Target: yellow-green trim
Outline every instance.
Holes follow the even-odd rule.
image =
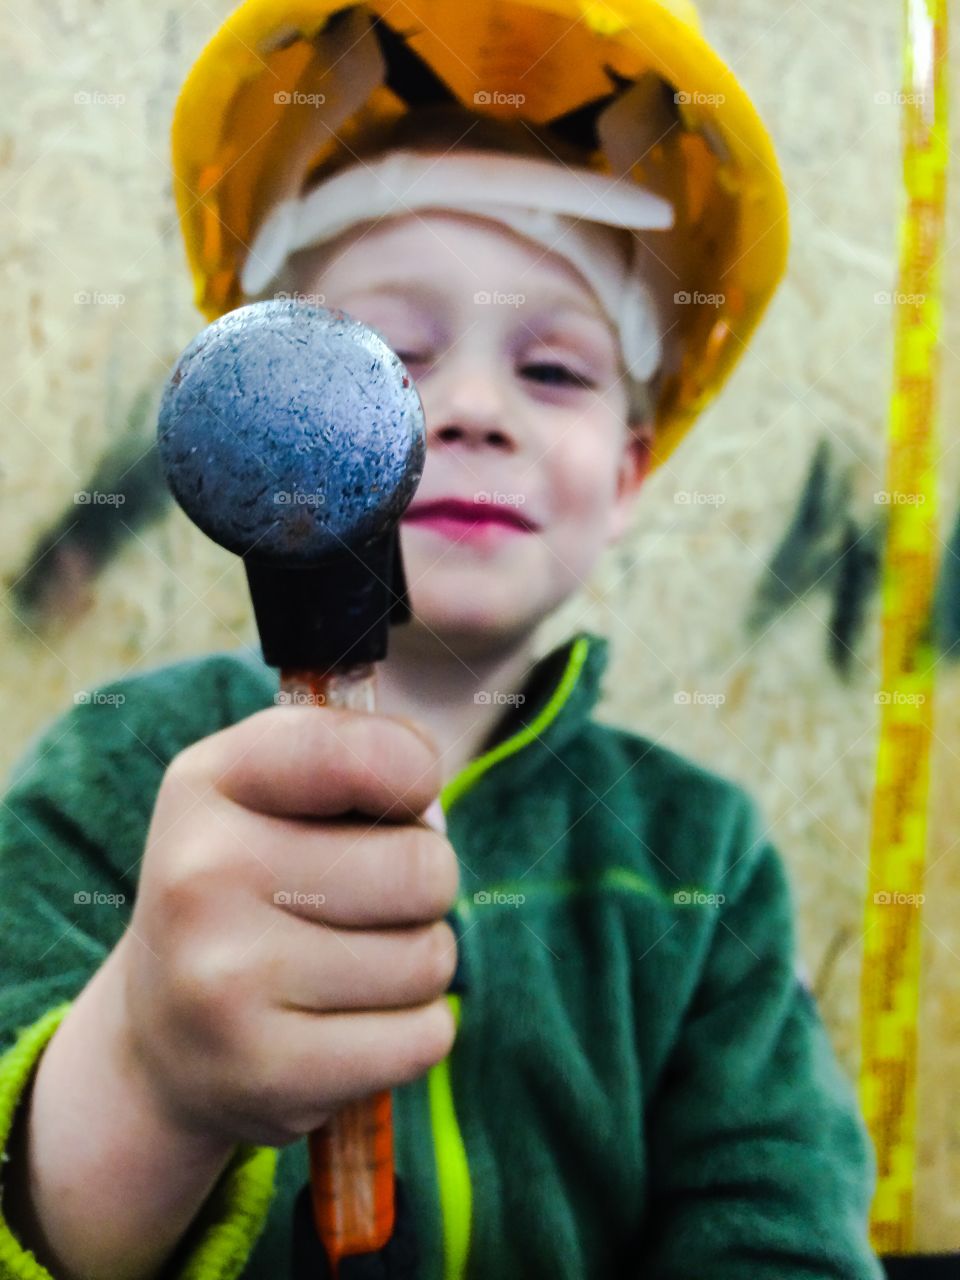
[[[232,1280],[240,1275],[265,1224],[275,1190],[278,1155],[276,1148],[239,1144],[190,1229],[189,1251],[176,1271],[177,1280]],[[27,1028],[20,1030],[16,1041],[0,1058],[0,1150],[7,1161],[7,1149],[16,1111],[46,1047],[74,1002],[70,999],[51,1008]],[[37,1261],[35,1254],[24,1247],[0,1212],[0,1277],[6,1280],[56,1280],[51,1272]],[[6,1173],[6,1179],[25,1176],[22,1169]]]
[[[444,1280],[462,1280],[465,1271],[470,1239],[472,1212],[472,1191],[467,1157],[454,1106],[448,1058],[432,1066],[427,1079],[430,1119],[435,1154],[444,1243]],[[556,717],[575,687],[590,648],[590,638],[581,635],[574,643],[561,679],[547,703],[529,724],[468,764],[444,785],[438,795],[444,813],[494,764],[518,751],[541,732]],[[461,1010],[459,995],[448,994],[447,999],[459,1028]]]
[[[443,1227],[445,1280],[457,1280],[464,1275],[469,1244],[472,1209],[472,1191],[467,1158],[454,1107],[448,1057],[433,1066],[428,1074],[428,1093],[431,1128],[436,1152],[438,1185]],[[452,993],[446,996],[458,1028],[460,1020],[460,996]]]
[[[503,758],[513,754],[543,730],[556,716],[566,701],[576,683],[589,651],[590,640],[584,636],[577,639],[573,646],[563,675],[552,696],[531,723],[468,764],[445,784],[438,795],[445,814],[452,803],[468,790],[486,770]]]

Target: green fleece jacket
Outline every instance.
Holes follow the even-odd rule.
[[[461,891],[455,908],[465,989],[455,997],[458,1035],[449,1058],[394,1094],[396,1166],[409,1193],[423,1261],[422,1280],[641,1280],[879,1280],[883,1273],[868,1243],[866,1224],[876,1168],[851,1085],[839,1067],[811,996],[796,973],[791,900],[780,857],[765,835],[758,809],[738,785],[639,735],[591,720],[607,659],[607,640],[583,631],[538,662],[524,686],[526,702],[508,708],[481,751],[440,793],[451,842],[461,860]],[[0,815],[0,1146],[5,1152],[14,1113],[41,1052],[68,1007],[123,933],[136,894],[139,860],[162,773],[179,749],[272,703],[278,677],[250,650],[185,661],[108,685],[52,723],[20,759]],[[289,1274],[292,1201],[308,1176],[304,1141],[279,1149],[240,1146],[168,1269],[175,1280],[284,1280]],[[48,1277],[8,1229],[0,1220],[0,1277]],[[6,1160],[4,1183],[23,1174]]]

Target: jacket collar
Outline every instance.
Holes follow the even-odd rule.
[[[444,811],[491,769],[499,765],[497,783],[512,788],[526,782],[536,768],[557,756],[588,720],[602,690],[602,678],[609,659],[609,643],[606,638],[587,631],[580,631],[537,661],[521,687],[523,701],[510,706],[494,727],[477,756],[445,784],[439,795]]]

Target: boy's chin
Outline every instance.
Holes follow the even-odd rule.
[[[461,652],[468,649],[479,651],[518,641],[534,630],[541,620],[540,616],[531,615],[529,598],[522,607],[511,609],[502,596],[489,599],[465,598],[467,593],[435,593],[415,589],[411,594],[411,619],[404,629],[412,639],[415,633],[420,642],[431,641]]]

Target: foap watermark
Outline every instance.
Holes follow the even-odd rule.
[[[674,694],[673,700],[676,705],[704,705],[719,706],[724,704],[727,698],[721,693],[712,693],[696,690],[692,691],[682,690]]]
[[[680,91],[674,93],[674,102],[679,105],[698,105],[715,106],[722,105],[726,100],[726,96],[721,93],[705,93],[697,91]]]
[[[478,305],[506,305],[518,308],[524,304],[526,300],[525,295],[521,293],[508,293],[501,291],[492,291],[481,290],[474,293],[474,302]]]
[[[123,893],[110,894],[97,891],[76,891],[73,897],[74,903],[80,905],[101,905],[120,906],[126,902],[126,897]]]
[[[519,906],[524,904],[527,898],[521,893],[511,893],[495,890],[482,890],[474,893],[473,900],[476,905],[498,905]]]
[[[927,497],[923,494],[895,491],[878,491],[873,496],[874,503],[880,505],[923,505]]]
[[[126,502],[126,495],[118,492],[88,491],[84,490],[75,492],[73,499],[75,505],[106,505],[121,506]]]
[[[326,901],[326,895],[321,893],[309,893],[301,891],[281,891],[274,892],[273,898],[275,905],[299,905],[314,906],[323,905]]]
[[[873,898],[874,903],[878,905],[892,905],[921,906],[925,903],[926,897],[924,893],[908,893],[900,891],[879,891],[874,893]]]
[[[474,703],[480,705],[507,705],[518,706],[523,705],[526,699],[524,694],[520,693],[505,692],[497,690],[478,690],[474,696]]]
[[[107,92],[95,90],[76,91],[73,101],[77,105],[94,105],[119,106],[126,102],[126,95],[118,92]]]
[[[80,690],[74,696],[74,705],[93,705],[122,706],[126,700],[125,693],[111,693],[98,690]]]
[[[519,506],[526,502],[525,495],[520,493],[513,493],[497,491],[476,491],[473,496],[474,502],[480,504]]]
[[[677,890],[673,896],[673,900],[676,905],[719,906],[725,902],[725,895],[721,893],[706,893],[699,890],[685,890]]]
[[[306,493],[298,491],[277,491],[274,495],[274,503],[278,505],[299,506],[321,506],[325,504],[325,496],[322,492]]]
[[[726,300],[725,295],[721,293],[707,293],[700,291],[679,291],[674,293],[674,303],[678,305],[694,305],[720,307],[724,305]]]
[[[326,101],[326,95],[319,93],[308,93],[297,90],[291,91],[278,91],[272,96],[276,105],[303,105],[315,107],[324,105]]]
[[[926,695],[919,693],[909,693],[902,691],[879,691],[874,696],[874,705],[899,705],[920,706],[926,702]]]
[[[314,706],[325,705],[327,699],[323,693],[301,690],[281,690],[274,695],[274,705],[295,705]]]
[[[81,290],[74,293],[73,300],[76,305],[110,306],[117,307],[124,305],[126,300],[125,295],[121,293],[115,293],[93,290]]]
[[[309,293],[298,291],[285,291],[281,290],[276,292],[273,296],[275,300],[288,300],[308,305],[319,306],[324,306],[326,301],[326,295],[322,293]]]
[[[511,105],[522,106],[526,101],[526,95],[518,93],[509,93],[493,90],[482,90],[474,92],[473,99],[475,105]]]
[[[884,90],[874,93],[874,104],[886,106],[891,105],[897,106],[914,105],[924,106],[927,101],[927,95],[923,93],[909,93],[902,91],[893,91]]]
[[[725,494],[705,491],[677,491],[674,496],[674,503],[681,505],[708,505],[719,506],[725,504],[726,500]]]
[[[917,307],[925,304],[927,300],[927,295],[919,293],[909,293],[901,291],[879,291],[874,294],[874,304],[883,306],[896,305]]]

